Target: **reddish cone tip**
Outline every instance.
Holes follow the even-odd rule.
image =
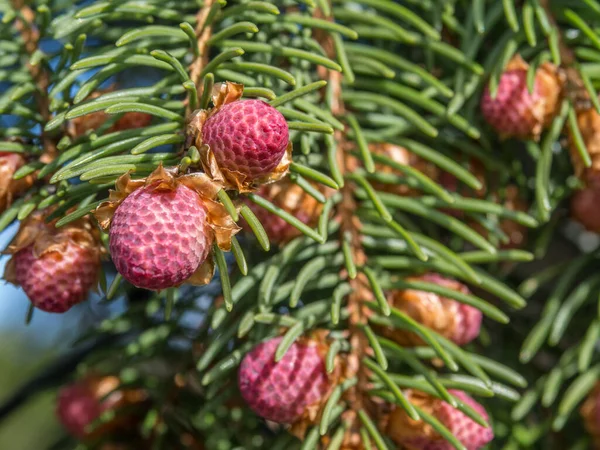
[[[502,75],[499,82],[496,98],[491,97],[488,84],[485,88],[481,103],[481,110],[486,121],[498,132],[505,135],[526,138],[536,134],[536,128],[540,128],[543,117],[535,117],[534,111],[540,95],[537,79],[534,86],[533,94],[529,93],[527,86],[527,70],[509,70]]]
[[[76,304],[85,300],[96,282],[99,268],[99,257],[93,250],[80,247],[68,241],[63,252],[53,251],[44,254],[36,259],[32,246],[27,247],[14,254],[15,274],[17,283],[22,287],[34,306],[46,312],[63,313]]]
[[[95,397],[93,392],[83,383],[77,383],[62,388],[59,393],[57,403],[56,413],[60,421],[67,430],[74,436],[79,438],[83,438],[87,435],[86,428],[89,425],[101,415],[105,408]]]
[[[294,343],[279,362],[275,364],[274,357],[277,348],[282,338],[278,337],[259,344],[244,358],[240,366],[238,379],[240,391],[243,397],[248,404],[257,414],[265,419],[280,423],[292,423],[301,417],[307,407],[317,403],[322,399],[329,387],[329,381],[323,360],[316,346]]]
[[[268,104],[260,100],[241,100],[224,105],[213,115],[207,119],[202,128],[202,141],[209,146],[220,168],[232,172],[238,172],[245,176],[249,182],[269,175],[280,163],[285,153],[289,140],[289,134],[287,122],[281,113]]]
[[[490,427],[484,427],[478,424],[459,410],[454,408],[447,403],[437,399],[437,405],[434,412],[435,417],[463,444],[467,450],[480,450],[487,444],[492,441],[494,436],[493,431]],[[403,443],[409,450],[451,450],[455,447],[437,434],[435,439],[425,437],[419,438],[412,438]],[[488,415],[483,407],[464,392],[455,390],[448,391],[461,402],[469,406],[487,421],[489,419]]]
[[[138,189],[124,199],[115,212],[110,226],[110,251],[117,270],[130,282],[137,287],[157,290],[179,285],[191,276],[208,255],[210,247],[210,241],[207,232],[207,212],[198,195],[190,189],[180,184],[173,190],[158,190],[154,184]]]

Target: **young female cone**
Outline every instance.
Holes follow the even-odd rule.
[[[195,111],[188,120],[188,144],[197,146],[201,153],[203,170],[215,181],[222,184],[227,189],[233,189],[243,192],[253,191],[261,185],[277,181],[286,175],[290,164],[292,147],[289,137],[288,125],[283,115],[276,109],[263,101],[254,99],[242,100],[243,85],[228,82],[213,86],[213,109]]]
[[[496,96],[492,97],[488,84],[485,85],[484,92],[481,101],[482,114],[488,123],[503,137],[512,137],[539,140],[542,130],[550,124],[558,112],[564,83],[564,76],[558,68],[550,63],[544,63],[537,69],[532,93],[530,92],[527,83],[528,64],[518,55],[509,62],[499,80]]]
[[[62,313],[86,299],[90,291],[97,284],[100,267],[100,259],[104,250],[100,243],[98,231],[86,217],[57,229],[54,221],[49,223],[45,222],[48,211],[34,213],[21,224],[21,228],[6,251],[13,256],[7,264],[4,277],[7,281],[22,287],[34,306],[46,312]]]
[[[111,256],[119,273],[136,287],[157,290],[180,285],[184,282],[199,285],[208,283],[215,272],[210,251],[214,240],[221,249],[230,250],[231,237],[240,230],[221,204],[214,201],[221,186],[214,183],[204,174],[197,174],[178,176],[177,169],[165,169],[160,165],[148,178],[133,181],[127,173],[116,182],[116,191],[111,191],[110,200],[100,205],[94,213],[102,228],[109,231]]]
[[[102,415],[105,411],[112,410],[116,412],[122,408],[141,403],[146,400],[147,396],[143,390],[124,390],[118,389],[120,382],[118,378],[113,376],[89,376],[81,380],[61,388],[58,395],[56,406],[56,413],[61,423],[71,435],[84,440],[96,438],[120,428],[128,428],[134,418],[131,414],[120,415],[90,431],[90,425]]]
[[[303,435],[307,425],[314,422],[332,390],[338,383],[339,371],[328,374],[325,367],[325,358],[328,348],[323,338],[324,334],[317,331],[310,337],[300,339],[293,343],[280,361],[275,362],[276,351],[283,338],[279,337],[270,339],[259,344],[243,358],[238,374],[238,384],[242,397],[254,412],[265,419],[282,424],[291,424],[295,426],[297,435]]]

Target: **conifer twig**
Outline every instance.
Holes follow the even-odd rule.
[[[40,33],[35,24],[35,12],[21,0],[13,0],[13,7],[20,12],[20,17],[15,20],[15,26],[21,35],[24,43],[25,50],[30,57],[39,49]],[[45,70],[42,61],[37,64],[33,65],[28,62],[27,67],[36,86],[35,94],[36,104],[43,120],[44,124],[50,120],[51,116],[49,107],[50,103],[48,95],[48,88],[50,84],[50,74]],[[44,153],[42,160],[46,159],[49,161],[53,158],[57,151],[55,141],[47,135],[42,128],[42,138]]]
[[[347,303],[351,351],[347,358],[349,372],[346,376],[358,378],[357,384],[345,392],[344,397],[350,408],[344,413],[344,422],[349,424],[347,438],[352,439],[353,435],[358,436],[362,423],[358,417],[358,412],[371,409],[368,400],[369,371],[362,363],[363,359],[370,355],[368,339],[363,329],[367,321],[367,309],[364,302],[374,299],[368,279],[363,272],[358,272],[355,277],[350,277],[348,273],[342,273],[342,277],[349,277],[348,281],[350,288]],[[359,267],[366,266],[367,257],[361,242],[361,222],[355,213],[358,206],[354,197],[355,186],[349,181],[341,189],[342,199],[338,207],[337,219],[340,223],[340,239],[348,244],[353,264]],[[342,97],[342,80],[343,76],[340,72],[321,67],[324,77],[328,82],[328,87],[331,91],[331,111],[334,117],[344,117],[345,107]],[[352,154],[352,145],[346,140],[347,130],[335,130],[334,137],[337,146],[336,161],[342,175],[351,172],[357,162]],[[318,32],[317,38],[330,59],[335,60],[335,46],[331,34]],[[330,16],[326,20],[334,21],[334,17]]]
[[[197,15],[197,22],[195,30],[197,40],[199,55],[192,63],[190,67],[190,78],[199,90],[196,92],[200,95],[202,95],[202,86],[200,86],[201,76],[202,71],[208,62],[209,58],[207,50],[208,46],[207,42],[212,37],[212,26],[207,23],[214,1],[215,0],[205,0],[203,7],[199,11]],[[190,103],[188,99],[188,115],[190,112]]]

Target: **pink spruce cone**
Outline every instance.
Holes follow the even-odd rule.
[[[324,362],[317,345],[304,344],[297,342],[290,347],[281,361],[275,363],[275,352],[282,338],[278,337],[261,343],[245,356],[240,367],[238,377],[239,388],[243,398],[256,413],[265,419],[280,423],[292,423],[301,418],[307,407],[319,403],[329,389],[330,385]]]
[[[480,450],[494,438],[492,428],[479,425],[470,418],[444,401],[416,391],[408,391],[407,394],[411,402],[417,405],[436,418],[469,450]],[[396,408],[390,418],[388,426],[388,433],[393,440],[407,450],[451,450],[455,448],[449,443],[430,426],[421,421],[417,422],[409,418],[403,409]],[[483,407],[464,392],[455,390],[448,391],[461,402],[471,407],[488,422],[488,415]]]
[[[538,120],[530,113],[540,96],[539,88],[534,88],[533,94],[529,93],[527,86],[527,72],[522,70],[506,71],[500,78],[496,99],[492,98],[488,86],[486,85],[481,105],[483,115],[487,122],[500,133],[509,136],[528,137],[539,127]]]
[[[56,415],[65,428],[74,436],[83,440],[94,439],[121,429],[128,430],[135,426],[139,421],[139,411],[132,406],[141,406],[148,398],[146,391],[139,389],[133,389],[125,390],[119,389],[120,381],[116,376],[106,376],[88,375],[88,376],[72,384],[62,387],[59,392],[56,405]],[[112,410],[118,413],[113,418],[99,425],[92,430],[86,429],[107,410]]]
[[[391,305],[404,312],[423,325],[451,340],[458,345],[466,345],[479,335],[482,319],[482,312],[473,307],[434,293],[411,289],[392,291],[389,297]],[[433,283],[467,294],[470,290],[464,285],[454,280],[443,277],[438,274],[430,273],[419,277],[407,278],[407,281],[423,281]],[[382,331],[399,344],[407,346],[422,345],[422,339],[414,333],[400,329],[388,329]]]
[[[38,257],[34,254],[34,246],[31,245],[18,251],[14,256],[14,273],[17,284],[21,286],[35,307],[47,312],[60,313],[65,312],[75,305],[85,300],[97,281],[100,262],[97,252],[93,249],[79,246],[69,240],[62,251],[50,251]]]
[[[260,100],[239,100],[223,106],[213,115],[208,118],[202,128],[202,142],[210,147],[221,170],[240,173],[244,176],[246,181],[252,181],[268,176],[280,163],[285,153],[289,140],[288,125],[283,115],[273,107]]]
[[[158,184],[152,184],[138,189],[125,198],[118,207],[112,219],[110,230],[110,251],[117,270],[130,282],[137,287],[158,290],[179,285],[189,278],[207,258],[211,244],[207,227],[207,210],[196,192],[183,185],[179,185],[173,190],[158,189]]]
[[[516,137],[524,139],[538,139],[543,128],[549,124],[556,113],[561,93],[562,81],[555,67],[551,64],[547,63],[538,68],[536,72],[533,91],[530,93],[527,86],[527,76],[528,66],[518,55],[508,65],[506,70],[500,77],[496,97],[492,98],[488,85],[486,84],[481,102],[481,108],[484,118],[499,133],[507,137]]]
[[[87,435],[87,426],[100,417],[106,406],[98,401],[93,392],[87,384],[81,382],[75,384],[63,387],[60,391],[58,396],[56,413],[60,421],[67,430],[73,435],[81,439]]]

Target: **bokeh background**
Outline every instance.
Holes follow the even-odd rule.
[[[118,313],[125,306],[122,298],[107,304],[102,303],[99,295],[92,294],[89,301],[77,305],[65,314],[51,314],[35,309],[30,324],[25,324],[29,302],[23,291],[1,280],[0,285],[0,450],[46,450],[64,434],[54,415],[56,388],[62,378],[68,377],[76,360],[73,356],[78,352],[77,338],[92,326],[110,315]],[[0,248],[5,248],[19,226],[14,224],[0,235]],[[0,258],[0,274],[4,274],[4,267],[9,257],[3,254]]]

